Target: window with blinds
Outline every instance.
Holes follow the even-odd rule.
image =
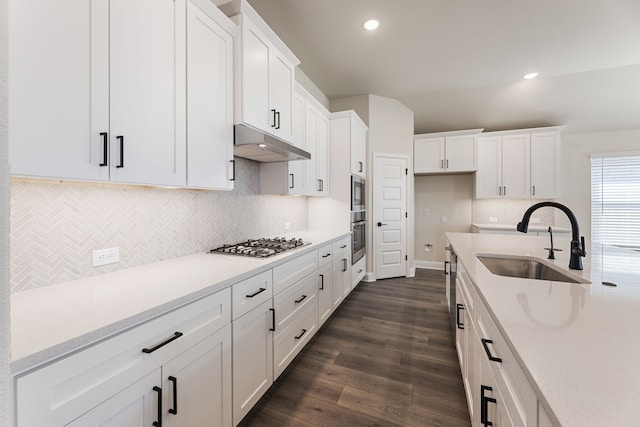
[[[612,247],[640,251],[640,154],[630,155],[613,154],[609,155],[593,154],[591,160],[592,228],[591,232],[592,248],[593,252],[602,251],[607,247]]]

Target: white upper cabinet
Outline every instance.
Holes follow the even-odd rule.
[[[295,68],[300,63],[297,58],[268,26],[252,7],[244,0],[234,0],[221,6],[220,9],[234,20],[241,28],[240,43],[237,43],[236,66],[236,91],[235,122],[247,124],[285,140],[291,142],[293,138],[293,120],[292,116],[295,75]]]
[[[432,174],[449,173],[472,172],[476,170],[476,149],[478,136],[482,129],[476,129],[472,130],[448,132],[429,134],[414,135],[414,174]]]
[[[237,28],[214,4],[207,0],[187,0],[187,48],[186,52],[187,92],[187,160],[188,164],[187,185],[191,187],[224,190],[233,190],[233,79],[233,46]]]
[[[351,162],[351,173],[364,178],[366,177],[367,139],[367,127],[360,120],[353,120],[351,124],[351,142],[350,146]]]
[[[13,175],[74,180],[105,181],[151,185],[191,186],[201,188],[231,189],[233,125],[233,48],[236,26],[210,2],[202,0],[98,0],[90,2],[73,0],[54,6],[35,0],[13,0],[8,4],[12,17],[10,22],[9,71],[11,76],[9,90],[10,161]]]
[[[560,154],[560,133],[563,127],[550,127],[548,128],[528,129],[512,131],[494,132],[482,134],[478,141],[478,168],[475,179],[475,198],[512,198],[516,199],[539,198],[552,199],[558,196],[558,189]]]

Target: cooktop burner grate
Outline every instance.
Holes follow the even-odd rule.
[[[300,238],[290,238],[290,239],[275,237],[277,238],[262,238],[255,240],[249,240],[234,244],[222,246],[208,251],[211,253],[221,253],[225,254],[246,256],[250,257],[263,258],[275,255],[283,252],[289,250],[309,244],[305,242]]]

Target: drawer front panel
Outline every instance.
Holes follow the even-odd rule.
[[[306,344],[315,333],[317,329],[317,304],[309,304],[306,309],[297,313],[293,321],[279,336],[274,339],[274,380],[278,377]]]
[[[333,252],[331,243],[327,245],[318,249],[318,260],[319,266],[322,266],[327,264],[331,262],[333,257],[332,256]]]
[[[85,411],[96,406],[132,383],[148,374],[179,354],[231,322],[231,297],[229,288],[182,307],[53,363],[17,378],[16,383],[17,394],[16,401],[19,427],[50,425],[65,425]],[[176,331],[183,335],[176,336]]]
[[[300,281],[283,292],[274,297],[274,304],[276,320],[276,330],[275,335],[278,336],[283,330],[293,319],[296,313],[310,304],[317,304],[318,275],[315,272]]]
[[[274,295],[278,294],[297,282],[301,279],[307,276],[316,270],[318,266],[318,251],[314,251],[298,257],[274,268],[273,271]]]
[[[272,270],[269,270],[245,280],[237,283],[232,286],[232,297],[233,305],[232,312],[234,321],[240,317],[273,297],[273,289]]]
[[[332,246],[334,257],[338,257],[338,254],[342,254],[349,251],[350,249],[350,244],[351,238],[352,237],[348,236],[336,242],[334,242]]]

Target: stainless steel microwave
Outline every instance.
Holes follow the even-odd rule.
[[[351,175],[351,211],[361,211],[365,210],[365,179],[355,175]]]

